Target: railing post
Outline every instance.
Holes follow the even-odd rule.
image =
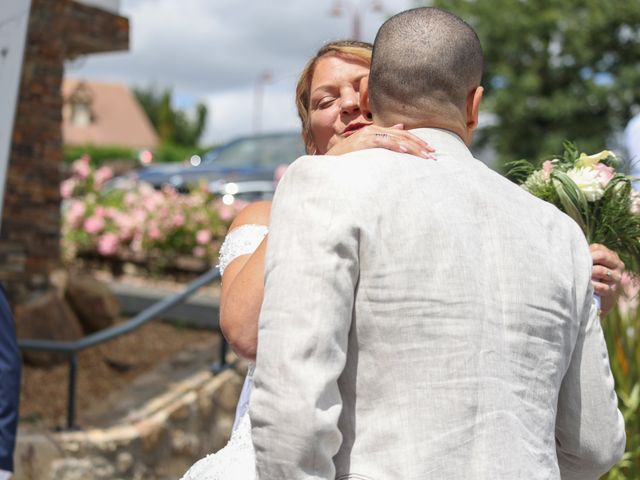
[[[77,361],[77,352],[73,351],[69,357],[69,369],[68,398],[67,421],[67,430],[74,430],[75,428],[76,393]]]
[[[219,360],[214,363],[211,367],[211,373],[217,374],[221,372],[230,366],[226,360],[228,349],[228,344],[224,336],[221,333],[221,341],[219,349],[219,353],[220,357]]]

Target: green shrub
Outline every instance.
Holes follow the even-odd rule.
[[[65,163],[71,163],[84,155],[88,155],[91,159],[94,165],[99,165],[107,161],[116,160],[136,160],[138,155],[138,150],[130,148],[114,146],[110,146],[102,147],[90,145],[82,146],[64,146],[64,159]]]

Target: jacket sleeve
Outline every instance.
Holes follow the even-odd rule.
[[[618,408],[618,403],[606,345],[597,309],[592,299],[593,293],[590,284],[590,256],[587,262],[588,277],[581,282],[584,287],[583,305],[578,308],[579,324],[577,337],[568,368],[563,379],[559,394],[556,424],[556,448],[562,480],[596,480],[610,469],[623,455],[626,441],[624,420]]]
[[[0,470],[13,471],[13,453],[15,444],[18,415],[20,384],[21,356],[18,349],[13,320],[4,289],[0,288]]]
[[[351,225],[350,202],[343,197],[345,191],[321,157],[307,159],[303,157],[289,168],[279,186],[273,203],[266,259],[265,294],[259,322],[258,347],[250,412],[259,479],[320,479],[335,478],[335,469],[332,458],[339,450],[343,438],[337,426],[343,403],[337,382],[345,366],[349,331],[358,272],[358,237],[356,228]]]

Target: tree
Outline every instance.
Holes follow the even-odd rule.
[[[175,109],[172,105],[172,93],[170,88],[160,92],[153,88],[134,88],[134,94],[154,127],[163,143],[168,143],[183,146],[196,146],[203,132],[207,117],[207,107],[201,103],[197,103],[195,119],[191,119],[184,111]]]
[[[591,152],[604,149],[612,134],[622,129],[640,103],[640,2],[633,0],[494,0],[490,2],[473,0],[434,0],[433,5],[458,14],[475,28],[481,40],[485,54],[485,107],[497,115],[499,123],[483,131],[484,139],[493,143],[502,162],[520,158],[533,160],[559,153],[564,139],[575,141],[581,150]]]

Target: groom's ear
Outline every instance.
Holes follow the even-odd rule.
[[[369,77],[367,76],[360,79],[359,94],[360,92],[359,106],[362,115],[366,118],[372,121],[373,117],[369,104],[369,96],[368,83]]]
[[[484,90],[482,86],[478,86],[469,92],[467,97],[466,114],[467,114],[466,125],[469,132],[473,132],[476,128],[478,124],[479,110]]]

